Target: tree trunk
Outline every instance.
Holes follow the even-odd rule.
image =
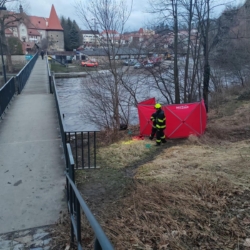
[[[175,103],[178,104],[180,103],[180,97],[179,80],[179,76],[177,59],[178,49],[178,20],[177,13],[178,15],[177,6],[177,0],[175,0],[175,4],[173,0],[172,3],[174,20],[174,76],[175,94]]]
[[[191,38],[192,18],[193,14],[192,7],[193,9],[193,4],[192,0],[190,0],[189,14],[188,27],[188,38],[187,51],[185,67],[184,84],[184,103],[186,103],[190,98],[187,97],[187,88],[188,84],[189,70],[189,64],[190,50]],[[191,95],[190,90],[188,90],[189,94],[190,97]]]
[[[204,24],[204,46],[204,69],[203,88],[203,96],[206,108],[206,112],[208,112],[208,98],[209,88],[210,74],[209,55],[208,41],[209,31],[210,17],[209,15],[210,11],[209,4],[210,0],[207,0],[206,3],[207,10],[207,14],[206,25],[204,20]]]
[[[118,84],[117,74],[114,74],[115,81],[115,85],[114,100],[115,98],[114,103],[115,107],[114,108],[114,114],[115,124],[114,128],[116,128],[118,130],[120,128],[120,124],[119,109],[119,99],[118,86],[119,82]]]
[[[10,73],[13,73],[13,66],[12,62],[11,55],[8,45],[5,35],[4,31],[5,31],[4,21],[2,19],[1,21],[1,25],[0,23],[1,29],[1,40],[3,51],[5,51],[7,67],[7,71]]]
[[[205,64],[204,69],[203,87],[203,97],[205,104],[206,108],[206,112],[208,112],[208,98],[209,88],[210,72],[210,66],[207,62],[207,64]]]

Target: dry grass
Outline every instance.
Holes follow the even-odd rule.
[[[153,147],[153,142],[147,140],[139,141],[134,141],[124,132],[120,133],[121,140],[109,145],[98,149],[98,158],[103,164],[99,171],[78,172],[77,177],[78,185],[84,197],[116,249],[122,250],[135,249],[155,250],[162,249],[180,250],[185,249],[238,249],[250,249],[247,243],[250,236],[250,114],[250,101],[237,101],[233,98],[221,105],[219,109],[213,110],[209,112],[207,131],[204,136],[199,138],[192,136],[185,140],[176,140],[168,141],[167,145],[160,148]],[[83,239],[86,244],[86,249],[93,247],[93,236],[90,228],[84,219],[83,228]],[[61,221],[59,226],[61,233],[67,235],[69,228],[68,219]],[[68,242],[64,241],[64,247],[69,241],[68,237]]]

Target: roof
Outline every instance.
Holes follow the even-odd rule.
[[[19,20],[21,19],[21,15],[19,13],[15,13],[11,11],[6,12],[8,13],[7,18],[4,19],[5,24],[8,23],[7,26],[8,27],[17,27],[18,23],[18,19]]]
[[[120,34],[115,30],[104,30],[104,32],[103,30],[101,34],[103,35],[104,34]]]
[[[46,22],[47,20],[48,22],[48,19],[43,17],[33,16],[29,16],[30,22],[31,23],[35,26],[35,28],[42,30],[46,30],[47,29]]]
[[[41,34],[35,29],[28,29],[28,34],[30,35],[37,36],[41,36]]]
[[[6,35],[11,34],[12,36],[13,32],[9,29],[5,29],[5,33]]]
[[[99,34],[99,31],[89,30],[81,30],[81,33],[84,34]]]
[[[143,33],[144,31],[143,27],[142,29],[141,27],[138,32],[139,33]]]
[[[31,49],[35,46],[35,42],[23,42],[22,45],[23,51],[26,51],[27,49]]]
[[[52,6],[49,19],[48,18],[48,23],[47,30],[54,30],[63,31],[63,29],[60,23],[60,21],[58,17],[53,4],[52,5]]]

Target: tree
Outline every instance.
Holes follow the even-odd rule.
[[[193,85],[194,84],[191,84],[192,88],[190,91],[188,91],[188,87],[189,71],[190,60],[191,46],[191,34],[192,26],[194,15],[194,7],[193,0],[184,0],[182,3],[183,7],[186,8],[187,12],[187,19],[185,15],[184,18],[184,19],[188,25],[188,26],[186,29],[188,30],[187,45],[186,56],[185,67],[184,84],[184,88],[183,93],[184,103],[189,102],[191,102],[190,97],[193,95],[187,92],[190,92],[192,93]]]
[[[80,42],[80,35],[79,28],[77,26],[75,21],[73,21],[69,34],[69,39],[71,47],[71,50],[76,49],[81,45],[83,45]]]
[[[214,59],[216,63],[221,69],[226,71],[230,73],[231,78],[239,80],[243,87],[249,78],[249,73],[250,47],[250,39],[247,22],[248,22],[250,16],[249,9],[249,0],[241,7],[237,8],[230,6],[223,12],[220,18],[221,26],[220,32],[222,41],[220,45],[217,49]]]
[[[64,30],[64,38],[65,50],[70,51],[71,51],[74,49],[76,49],[83,44],[83,39],[81,33],[81,31],[78,25],[75,20],[72,21],[69,17],[66,21],[66,18],[62,16],[61,19],[61,24]]]
[[[22,55],[23,53],[22,44],[19,38],[15,37],[9,37],[8,39],[7,37],[7,42],[9,49],[10,50],[12,55]]]
[[[220,22],[216,19],[211,19],[210,16],[211,11],[218,6],[212,5],[212,0],[161,0],[155,1],[151,1],[151,7],[150,12],[156,14],[161,22],[168,22],[168,27],[172,30],[173,40],[174,40],[173,45],[169,44],[169,49],[171,45],[174,52],[174,56],[173,73],[167,68],[161,67],[165,72],[159,72],[159,70],[152,70],[157,83],[158,88],[164,86],[166,93],[164,96],[168,96],[167,101],[172,100],[169,96],[170,92],[173,96],[173,89],[174,91],[175,103],[196,101],[198,92],[200,98],[204,98],[207,108],[208,106],[208,99],[211,61],[210,58],[212,53],[221,41],[220,27]],[[158,78],[154,75],[158,74]],[[158,89],[163,93],[162,89]]]
[[[91,111],[89,115],[96,116],[100,119],[107,125],[106,128],[111,128],[115,130],[120,129],[120,123],[128,119],[127,114],[129,113],[130,101],[130,96],[125,98],[124,90],[128,89],[126,76],[127,70],[123,70],[119,62],[115,60],[117,53],[121,48],[121,38],[120,34],[123,34],[126,22],[131,12],[131,5],[130,8],[122,1],[116,0],[90,0],[87,5],[79,2],[76,8],[81,19],[85,21],[85,25],[89,28],[87,29],[94,31],[95,27],[103,30],[103,41],[99,41],[99,44],[103,44],[102,49],[104,50],[107,59],[103,62],[108,69],[108,73],[99,77],[95,77],[92,82],[93,84],[97,85],[95,89],[91,87],[88,89],[89,95],[95,99],[90,108]],[[123,109],[124,105],[124,102],[127,102],[127,112]],[[93,26],[93,18],[95,22]],[[105,113],[105,117],[101,116]],[[101,114],[99,110],[103,111]]]
[[[158,13],[163,20],[164,21],[169,23],[168,27],[171,29],[174,35],[173,52],[174,50],[174,72],[173,76],[174,86],[175,103],[180,103],[180,90],[179,75],[178,56],[178,52],[179,30],[179,7],[178,0],[160,0],[156,1],[150,1],[151,8],[150,12],[155,14]]]
[[[9,48],[7,40],[5,34],[5,30],[14,22],[18,22],[22,20],[24,16],[24,14],[22,13],[15,13],[12,11],[8,11],[6,7],[7,7],[11,6],[8,4],[13,3],[18,3],[18,0],[0,0],[0,42],[4,52],[5,50],[7,64],[7,68],[9,72],[13,72],[13,67],[11,57],[11,52]],[[14,8],[9,8],[12,9]]]
[[[41,49],[46,50],[50,47],[49,46],[48,47],[49,43],[47,38],[43,38],[41,41]]]

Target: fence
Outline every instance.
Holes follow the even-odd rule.
[[[65,157],[66,159],[66,143],[70,143],[72,150],[74,153],[75,169],[97,168],[96,155],[96,133],[99,131],[67,131],[63,122],[64,118],[60,109],[59,99],[55,80],[55,76],[51,74],[49,66],[48,67],[48,76],[50,80],[50,85],[51,93],[54,93],[55,99],[58,115],[61,135]],[[48,64],[48,59],[47,62]]]
[[[74,165],[75,165],[71,150],[71,146],[68,142],[66,146],[67,150],[67,168],[66,177],[67,197],[68,209],[70,214],[71,222],[71,242],[74,242],[74,237],[76,238],[78,250],[82,250],[81,229],[81,210],[83,211],[91,226],[93,230],[95,235],[94,246],[94,250],[112,250],[114,249],[112,245],[103,231],[101,227],[88,207],[82,197],[74,183],[75,178],[74,169]]]
[[[97,168],[96,155],[96,131],[90,131],[84,132],[80,131],[82,132],[65,132],[65,135],[66,143],[70,143],[72,151],[74,152],[73,156],[75,160],[75,168],[78,169],[84,169]]]
[[[51,84],[52,79],[50,78],[52,78],[49,64],[48,60],[48,56],[46,56],[46,60],[48,73],[48,77],[49,83],[50,93],[53,94],[52,83]]]
[[[38,51],[33,57],[24,67],[17,75],[16,78],[17,82],[17,86],[18,94],[20,94],[24,87],[28,79],[33,68],[38,57]]]
[[[101,227],[88,207],[82,197],[75,184],[75,169],[86,168],[96,168],[96,131],[82,131],[78,132],[66,131],[63,119],[64,118],[60,110],[59,98],[57,92],[56,84],[54,75],[51,75],[50,69],[48,64],[48,76],[51,80],[51,92],[54,93],[57,110],[58,114],[60,130],[66,162],[66,170],[67,198],[68,210],[70,214],[71,224],[71,242],[73,243],[76,237],[78,250],[82,250],[81,231],[81,210],[83,211],[91,226],[93,230],[95,235],[94,248],[96,250],[112,250],[114,249]],[[71,147],[74,149],[76,162],[73,156]],[[80,161],[78,160],[80,155]]]
[[[11,79],[9,79],[7,83],[1,88],[0,89],[0,118],[2,115],[5,111],[14,95],[15,95],[15,80],[13,76]]]

